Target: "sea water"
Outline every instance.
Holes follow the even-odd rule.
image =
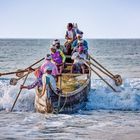
[[[120,140],[124,139],[131,140],[139,140],[140,138],[140,100],[140,63],[139,59],[140,57],[140,39],[88,39],[89,47],[89,54],[114,74],[120,74],[123,79],[123,84],[119,87],[116,86],[112,80],[100,73],[118,92],[113,92],[102,80],[93,73],[91,79],[91,88],[85,108],[74,114],[50,114],[46,115],[34,112],[34,104],[35,90],[22,90],[20,95],[14,108],[14,112],[8,112],[11,108],[16,97],[19,91],[19,88],[23,81],[21,79],[16,86],[9,85],[10,78],[15,77],[15,75],[1,76],[0,79],[0,139],[45,139],[66,139],[71,140],[75,139],[112,140]],[[50,52],[49,47],[52,41],[48,39],[0,39],[0,73],[14,71],[17,69],[23,69],[40,59]],[[25,84],[29,84],[34,81],[34,77],[32,73]],[[65,40],[61,40],[62,44]]]

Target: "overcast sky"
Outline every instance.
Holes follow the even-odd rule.
[[[68,22],[73,22],[78,23],[79,28],[84,32],[84,37],[87,38],[140,38],[140,0],[0,0],[0,38],[63,38],[66,30],[66,26]]]

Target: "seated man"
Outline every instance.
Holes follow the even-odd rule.
[[[66,43],[65,41],[64,45],[66,48],[66,53],[64,54],[71,55],[72,51],[72,47],[71,46],[73,42],[76,38],[76,33],[74,29],[73,28],[73,24],[72,23],[68,23],[67,27],[66,36],[65,34]]]
[[[57,67],[60,74],[61,74],[64,68],[64,63],[66,58],[63,52],[62,51],[58,51],[55,46],[52,46],[51,49],[51,54],[52,60],[55,64]]]
[[[84,40],[78,40],[78,44],[73,50],[72,55],[74,52],[78,52],[78,49],[81,45],[83,48],[83,52],[86,56],[88,59],[88,47],[86,46],[84,46]]]
[[[58,51],[62,51],[65,55],[66,52],[66,48],[64,47],[66,46],[60,45],[60,41],[57,39],[55,39],[52,44],[52,45],[56,47]]]
[[[77,23],[73,23],[73,29],[74,29],[76,34],[82,34],[84,33],[80,30],[79,29]]]
[[[67,41],[66,40],[65,45],[68,43],[72,43],[76,38],[76,33],[74,29],[73,28],[73,24],[72,23],[68,23],[67,28],[67,29],[66,33],[65,38]]]
[[[58,73],[58,70],[55,64],[51,62],[52,57],[51,56],[50,54],[47,54],[45,58],[45,62],[42,64],[40,69],[42,73],[46,73],[45,72],[47,66],[52,67],[52,75],[55,77],[57,77]]]
[[[84,47],[84,53],[87,54],[88,52],[88,44],[86,40],[82,39],[83,34],[77,34],[77,38],[72,44],[73,50],[77,50],[76,49],[81,43]]]
[[[84,61],[86,61],[86,54],[84,54],[84,50],[83,46],[79,46],[78,51],[79,52],[74,52],[71,58],[72,60],[73,58],[74,62],[72,66],[71,73],[74,73],[76,70],[76,73],[79,72],[81,73],[81,70],[84,75],[85,71],[85,68]]]

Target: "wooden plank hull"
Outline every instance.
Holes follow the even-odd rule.
[[[83,86],[79,87],[78,89],[73,92],[66,94],[68,93],[63,94],[59,94],[55,92],[50,88],[51,101],[53,108],[56,113],[74,113],[78,111],[79,110],[84,108],[86,104],[88,94],[90,90],[90,84],[91,82],[89,77],[86,82],[85,82]],[[40,94],[38,89],[36,89],[35,106],[36,111],[42,113],[47,113],[47,109],[46,94],[40,98],[39,96],[38,98],[38,94]]]

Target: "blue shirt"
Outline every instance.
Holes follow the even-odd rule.
[[[84,50],[88,50],[88,44],[86,40],[84,40],[83,45],[84,46]],[[78,40],[76,39],[72,44],[73,49],[74,48],[78,46]]]

